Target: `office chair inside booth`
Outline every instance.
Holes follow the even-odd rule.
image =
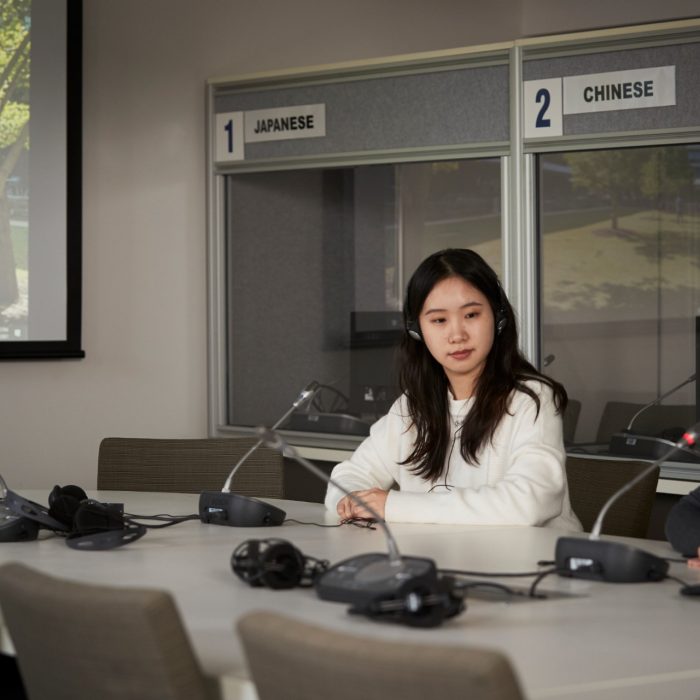
[[[363,627],[364,637],[323,629],[280,614],[268,612],[253,612],[240,619],[237,627],[260,700],[359,700],[385,700],[390,697],[405,700],[424,700],[430,698],[445,700],[524,700],[513,669],[507,658],[499,652],[473,648],[430,644],[402,643],[378,639],[367,622]]]
[[[563,415],[563,437],[565,445],[570,445],[575,443],[575,434],[581,410],[581,402],[574,399],[569,399],[568,403]]]
[[[590,532],[601,509],[610,496],[648,467],[648,463],[639,461],[598,459],[568,455],[566,461],[566,471],[572,508],[582,524],[585,532]],[[660,469],[657,467],[632,489],[617,500],[609,510],[604,520],[602,530],[602,534],[642,538],[646,537]]]
[[[219,698],[218,683],[202,674],[172,598],[164,591],[101,586],[72,582],[46,575],[19,563],[11,563],[0,567],[0,607],[13,643],[29,700],[215,700]]]
[[[685,405],[661,404],[650,407],[643,411],[633,423],[632,432],[636,434],[665,438],[674,442],[678,440],[684,429],[691,425],[695,422],[695,405]],[[623,431],[637,412],[643,408],[644,404],[615,401],[610,401],[605,404],[600,420],[596,438],[596,442],[602,444],[608,444],[613,434]]]
[[[97,489],[102,490],[118,490],[198,493],[204,490],[220,490],[232,468],[257,440],[253,438],[163,439],[109,437],[102,440],[99,450]],[[278,452],[261,446],[246,460],[234,477],[231,490],[241,495],[268,498],[282,498],[284,490],[283,481],[283,458]]]

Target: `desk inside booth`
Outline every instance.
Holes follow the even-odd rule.
[[[204,672],[220,678],[224,698],[255,698],[240,644],[234,632],[235,621],[247,612],[258,609],[273,610],[350,634],[420,643],[486,647],[502,650],[512,661],[528,699],[559,698],[570,700],[646,699],[687,700],[700,698],[700,665],[697,652],[700,600],[679,595],[679,583],[609,584],[551,576],[541,581],[540,590],[551,595],[545,600],[468,597],[466,612],[435,629],[419,630],[348,615],[344,604],[321,601],[310,588],[281,591],[251,588],[234,576],[229,565],[233,549],[245,539],[274,537],[289,540],[305,554],[336,562],[355,554],[386,551],[383,532],[349,526],[325,528],[289,523],[277,528],[230,528],[191,521],[149,532],[141,539],[118,550],[90,552],[70,550],[60,538],[52,536],[33,542],[0,544],[0,563],[17,560],[48,574],[88,583],[161,588],[172,592]],[[391,527],[402,553],[433,558],[439,567],[491,572],[534,571],[539,560],[552,560],[557,537],[566,533],[546,528],[399,524]],[[124,502],[127,512],[143,514],[168,513],[182,515],[197,512],[197,495],[124,492],[93,492],[88,495],[105,501]],[[288,518],[317,523],[336,522],[320,504],[289,501],[270,501],[287,511]],[[688,570],[684,563],[673,563],[670,572],[690,582],[700,583],[700,572]],[[667,542],[643,541],[643,547],[659,556],[675,556]],[[500,580],[516,587],[527,588],[531,578]],[[27,490],[23,495],[44,503],[48,493]],[[11,650],[10,639],[3,633],[3,651]]]

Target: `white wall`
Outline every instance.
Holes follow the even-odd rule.
[[[206,435],[206,341],[204,87],[206,78],[508,40],[525,33],[542,33],[600,26],[609,12],[613,23],[636,22],[631,3],[619,0],[596,4],[597,14],[585,14],[583,2],[575,15],[541,11],[539,2],[514,0],[469,1],[463,0],[268,0],[263,3],[217,0],[84,0],[84,275],[83,346],[88,356],[82,361],[0,362],[0,471],[13,488],[49,487],[54,483],[75,483],[94,488],[98,445],[103,436],[201,437]],[[649,17],[651,3],[644,3],[644,20],[688,14],[689,2],[668,2]],[[536,17],[540,31],[534,31],[530,17]],[[558,3],[545,2],[551,11]]]

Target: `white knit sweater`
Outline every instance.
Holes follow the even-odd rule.
[[[359,446],[349,461],[342,462],[333,469],[332,478],[350,491],[376,488],[389,489],[396,482],[399,490],[390,490],[385,504],[385,519],[390,522],[553,526],[574,531],[583,529],[570,505],[566,478],[561,416],[555,411],[550,388],[535,380],[526,383],[540,398],[539,415],[532,397],[518,391],[513,393],[509,412],[502,419],[491,443],[481,450],[477,467],[468,464],[460,454],[459,428],[474,399],[449,400],[451,430],[454,446],[448,458],[448,474],[441,476],[436,486],[411,472],[410,467],[398,464],[411,453],[416,431],[410,425],[405,397],[400,397],[385,416],[372,426],[369,437]],[[330,485],[325,498],[326,507],[334,512],[343,492]]]

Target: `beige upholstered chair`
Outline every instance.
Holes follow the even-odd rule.
[[[232,468],[257,440],[253,438],[163,439],[129,438],[112,437],[103,439],[99,448],[97,485],[100,490],[152,491],[197,493],[203,490],[220,490]],[[235,475],[231,490],[241,495],[274,498],[283,498],[283,458],[278,452],[261,446],[248,458]]]
[[[581,521],[585,531],[590,532],[596,517],[607,500],[612,494],[648,467],[648,463],[637,461],[597,459],[568,455],[566,462],[566,470],[572,508]],[[657,467],[630,491],[619,498],[606,514],[602,529],[603,534],[644,538],[646,537],[660,469]]]
[[[0,566],[0,606],[13,643],[29,700],[209,700],[220,697],[215,682],[202,674],[172,598],[163,591],[107,587],[71,582],[40,573],[19,563]]]
[[[241,619],[237,627],[260,700],[385,700],[390,697],[405,700],[423,700],[430,698],[446,700],[523,700],[512,666],[500,652],[451,646],[383,641],[373,636],[370,622],[365,637],[325,630],[276,613],[254,612]]]

